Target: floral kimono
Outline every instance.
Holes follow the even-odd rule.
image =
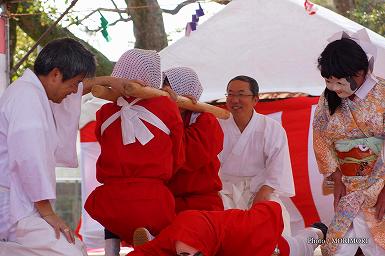
[[[330,115],[327,101],[323,94],[320,98],[315,114],[313,126],[313,144],[319,170],[326,178],[344,165],[359,165],[358,171],[348,175],[342,170],[342,180],[346,187],[346,196],[342,197],[335,211],[335,215],[328,232],[328,240],[343,238],[351,226],[353,220],[361,210],[375,243],[385,249],[385,218],[380,221],[376,220],[375,213],[375,206],[379,194],[384,187],[385,171],[384,161],[385,115],[385,81],[368,74],[365,83],[370,80],[372,85],[361,86],[353,99],[347,98],[342,99],[341,105],[336,110],[334,114]],[[322,247],[324,255],[332,255],[337,251],[338,243],[327,242]],[[345,154],[356,149],[361,152],[368,152],[361,160]]]

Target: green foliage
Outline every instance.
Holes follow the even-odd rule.
[[[384,36],[385,36],[385,2],[381,1],[365,0],[355,1],[355,9],[347,14],[349,18],[374,31]]]
[[[18,27],[16,29],[17,39],[16,46],[16,50],[13,56],[13,59],[15,64],[19,62],[26,54],[32,47],[34,45],[35,41],[31,38],[24,32]],[[21,76],[26,68],[33,68],[33,65],[35,60],[37,56],[37,50],[36,50],[30,54],[28,59],[24,62],[22,64],[18,70],[14,73],[11,79],[13,81],[17,79],[17,78]]]

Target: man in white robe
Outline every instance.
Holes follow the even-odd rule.
[[[68,226],[53,210],[53,206],[56,196],[56,187],[55,166],[77,167],[76,144],[76,139],[79,122],[81,99],[82,94],[90,92],[92,86],[96,84],[108,84],[113,86],[112,82],[118,83],[122,81],[111,81],[111,77],[86,78],[94,75],[96,67],[94,56],[79,43],[69,38],[51,41],[39,54],[35,62],[34,71],[27,69],[24,75],[7,88],[0,99],[0,255],[52,255],[87,255],[83,243],[75,238],[73,232]]]
[[[253,202],[268,200],[273,200],[278,202],[282,205],[285,228],[284,233],[290,234],[290,216],[278,197],[291,197],[295,195],[294,185],[286,133],[281,125],[273,119],[255,112],[254,107],[258,100],[258,84],[254,79],[246,76],[238,76],[229,81],[227,88],[227,94],[226,105],[231,114],[230,118],[226,120],[219,120],[224,134],[224,143],[223,150],[220,154],[221,167],[220,172],[223,185],[223,189],[221,193],[225,209],[237,208],[242,209],[249,209]]]

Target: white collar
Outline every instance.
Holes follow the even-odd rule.
[[[365,80],[364,82],[354,94],[360,98],[362,100],[366,97],[371,89],[378,83],[378,79],[374,77],[375,76],[370,73],[368,73],[365,78]]]

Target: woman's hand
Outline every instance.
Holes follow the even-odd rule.
[[[162,90],[168,93],[169,94],[171,99],[176,102],[177,100],[178,95],[176,94],[174,90],[172,90],[171,86],[167,85],[164,85],[161,90]]]
[[[381,191],[377,199],[376,206],[375,204],[376,212],[376,217],[378,220],[382,220],[384,216],[385,210],[385,186]]]
[[[334,181],[334,189],[333,193],[334,195],[334,209],[336,209],[338,205],[341,198],[346,195],[346,186],[343,184],[342,179],[342,175],[340,171],[341,170],[337,170],[332,174],[332,178]]]

